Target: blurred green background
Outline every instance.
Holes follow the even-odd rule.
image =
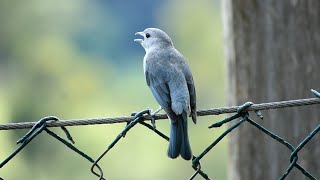
[[[145,53],[142,47],[133,41],[135,32],[143,30],[148,27],[157,27],[167,32],[172,39],[176,47],[188,60],[196,82],[198,108],[202,109],[225,106],[225,64],[223,58],[223,43],[219,1],[200,0],[196,1],[184,1],[174,0],[156,1],[138,0],[134,1],[98,0],[58,0],[54,1],[46,0],[13,1],[2,0],[0,4],[0,123],[36,121],[45,116],[54,115],[64,120],[71,119],[122,116],[130,115],[134,111],[139,111],[149,107],[156,110],[158,106],[147,86],[143,75],[142,60]],[[191,161],[187,162],[179,158],[175,160],[169,159],[166,154],[168,143],[145,127],[137,125],[99,163],[108,179],[186,179],[192,175]],[[90,171],[91,164],[86,160],[47,134],[41,134],[0,170],[0,176],[6,180],[19,179],[47,180],[64,179],[97,179]],[[68,127],[74,139],[77,147],[95,159],[101,154],[123,128],[125,124]],[[209,117],[200,117],[197,125],[189,123],[190,139],[193,152],[196,156],[222,133],[223,128],[208,130],[207,126],[224,116],[211,116]],[[214,179],[226,179],[227,143],[225,139],[202,160],[202,169]],[[0,131],[0,161],[2,161],[17,148],[15,142],[29,130],[15,130],[13,131]],[[158,121],[157,128],[169,135],[169,121]],[[53,131],[65,137],[60,128],[52,128]]]

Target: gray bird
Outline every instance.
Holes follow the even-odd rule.
[[[177,158],[180,154],[183,159],[188,160],[192,159],[192,154],[189,142],[188,133],[187,120],[189,115],[191,116],[194,123],[196,123],[196,93],[193,78],[189,67],[185,59],[181,53],[174,48],[172,41],[168,35],[160,29],[154,28],[147,28],[142,32],[138,32],[134,35],[140,35],[144,37],[143,39],[135,39],[134,41],[138,42],[142,45],[146,52],[143,63],[145,77],[147,84],[150,88],[153,95],[157,101],[167,114],[171,122],[170,131],[170,136],[168,152],[168,156],[171,158]]]

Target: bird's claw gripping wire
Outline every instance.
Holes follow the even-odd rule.
[[[151,116],[151,120],[150,120],[154,131],[156,129],[156,125],[155,118],[156,113],[151,111],[153,110],[152,109],[148,107],[148,109],[147,107],[148,113],[147,114]]]
[[[152,110],[148,107],[147,109],[139,112],[132,112],[131,115],[132,117],[133,115],[134,119],[138,119],[136,118],[141,117],[145,115],[145,114],[150,115],[151,115]],[[126,123],[126,127],[128,127],[128,125],[133,121],[129,121]],[[123,139],[126,135],[126,132],[123,132],[122,138],[123,136]]]
[[[161,105],[158,109],[153,112],[152,113],[152,109],[148,109],[151,111],[149,111],[149,115],[151,115],[151,123],[155,131],[156,127],[156,121],[155,123],[156,118],[154,117],[158,114],[156,113],[159,113],[162,109]]]
[[[162,109],[161,105],[157,110],[153,111],[152,110],[152,109],[148,107],[146,110],[139,113],[134,112],[130,114],[132,115],[130,116],[134,116],[137,117],[137,115],[141,115],[148,114],[151,119],[151,123],[154,131],[156,128],[156,121],[155,123],[157,113],[159,113]],[[129,121],[127,124],[128,126]],[[141,114],[142,113],[144,114]]]

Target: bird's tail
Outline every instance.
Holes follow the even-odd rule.
[[[177,117],[173,122],[171,119],[170,136],[168,152],[168,156],[171,158],[177,158],[180,154],[182,158],[186,160],[191,160],[192,156],[188,135],[187,118],[187,113],[182,113],[182,114],[175,116]]]

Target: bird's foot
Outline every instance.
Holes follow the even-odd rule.
[[[152,109],[148,108],[149,109],[149,113],[151,116],[151,123],[154,129],[156,129],[155,117],[157,113],[161,111],[163,108],[160,106],[156,111],[152,112]]]

